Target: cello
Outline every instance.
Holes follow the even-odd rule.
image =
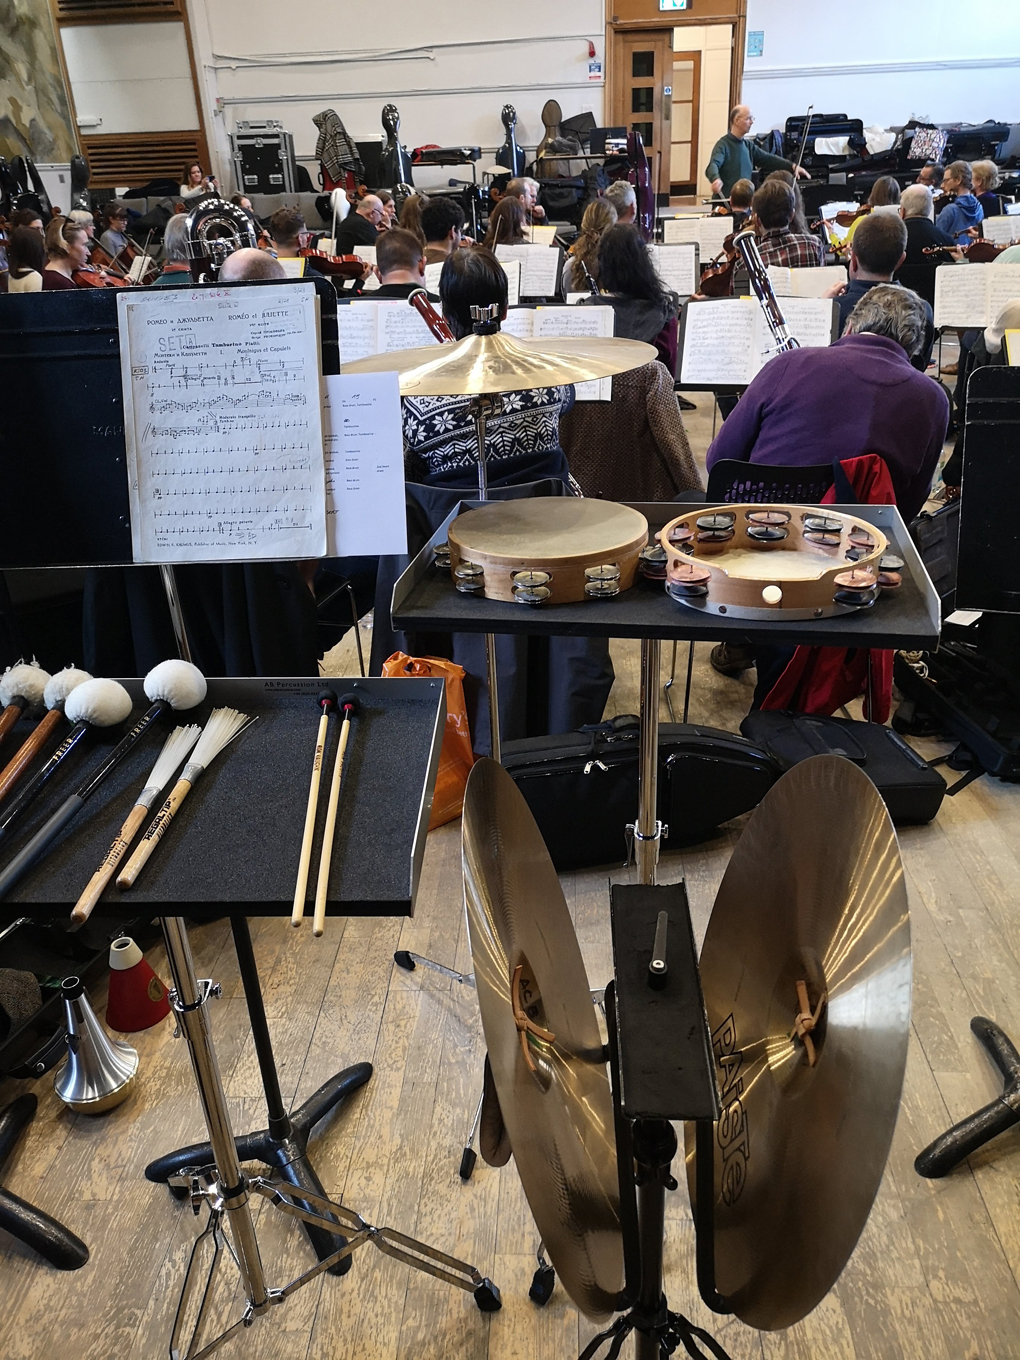
[[[627,135],[627,152],[630,165],[628,179],[635,189],[637,204],[636,223],[645,242],[650,244],[654,238],[655,210],[655,197],[651,182],[651,174],[642,136],[639,132],[632,130]]]

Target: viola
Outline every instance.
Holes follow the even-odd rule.
[[[934,198],[933,203],[933,210],[936,217],[944,208],[948,206],[956,200],[957,196],[957,192],[944,191]]]
[[[958,250],[972,262],[977,263],[989,263],[995,260],[1000,253],[1009,247],[1009,243],[1000,244],[991,240],[979,239],[966,246],[937,245],[923,248],[923,255],[936,255],[944,252],[948,254]]]
[[[734,270],[738,254],[733,244],[734,233],[730,233],[724,240],[723,249],[716,257],[703,267],[699,284],[699,292],[706,297],[727,297],[732,295]]]
[[[637,202],[636,223],[645,242],[651,243],[654,236],[655,205],[649,164],[641,133],[631,130],[627,137],[627,150],[630,163],[629,182],[634,186]]]
[[[319,271],[325,275],[349,279],[360,279],[369,263],[355,255],[333,255],[310,248],[300,248],[298,252],[298,257],[315,261]]]

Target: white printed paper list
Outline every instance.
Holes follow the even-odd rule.
[[[329,376],[325,377],[324,418],[328,528],[327,556],[335,557],[407,553],[402,424],[398,374],[385,373]]]
[[[168,563],[244,561],[319,557],[326,548],[325,480],[320,399],[320,368],[314,285],[290,284],[273,287],[137,291],[118,298],[133,555],[135,561]]]

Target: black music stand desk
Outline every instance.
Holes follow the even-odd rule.
[[[284,1108],[246,916],[290,916],[319,714],[316,697],[325,687],[360,699],[346,754],[327,900],[327,915],[409,915],[413,913],[445,720],[444,682],[430,678],[337,680],[289,679],[209,679],[207,700],[178,720],[203,722],[213,707],[227,705],[257,716],[259,721],[240,735],[196,785],[134,889],[124,895],[111,885],[95,912],[123,914],[125,900],[137,911],[204,921],[229,914],[267,1104],[268,1128],[235,1139],[240,1162],[262,1161],[293,1186],[323,1197],[325,1193],[306,1152],[312,1127],[371,1076],[371,1064],[361,1062],[333,1076],[292,1114]],[[109,776],[47,857],[0,902],[0,924],[19,917],[69,918],[70,910],[120,828],[155,759],[161,735],[140,744]],[[145,1168],[148,1179],[159,1182],[214,1161],[209,1143],[166,1154]],[[66,780],[34,809],[11,848],[18,849],[67,795]],[[320,1261],[338,1250],[338,1237],[313,1224],[303,1224]],[[341,722],[332,719],[323,771],[331,770]],[[138,708],[147,706],[140,679],[123,680]],[[315,846],[320,845],[326,798],[321,791]],[[97,762],[95,751],[78,761],[77,772]],[[350,1268],[349,1256],[330,1268],[337,1275]],[[105,746],[120,737],[114,728],[100,738]],[[386,851],[380,854],[380,828],[385,831]]]

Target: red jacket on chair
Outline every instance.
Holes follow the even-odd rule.
[[[891,709],[893,652],[886,649],[798,646],[787,666],[760,706],[764,710],[781,710],[827,716],[861,694],[865,696],[864,717],[871,722],[886,723]],[[860,504],[895,504],[892,482],[884,460],[877,454],[868,454],[839,463]],[[834,486],[823,498],[824,503],[835,503],[839,497]],[[869,693],[869,660],[871,680]]]

